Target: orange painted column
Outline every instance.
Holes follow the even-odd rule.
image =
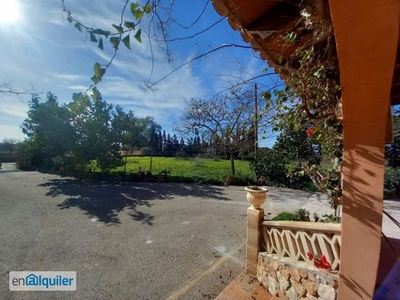
[[[374,291],[378,266],[381,240],[384,168],[384,146],[392,77],[394,68],[399,29],[399,0],[330,0],[331,11],[337,45],[341,76],[344,122],[344,164],[342,236],[342,245],[338,299],[342,300],[355,299],[372,299]]]

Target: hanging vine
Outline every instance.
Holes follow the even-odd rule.
[[[279,90],[274,90],[273,95],[269,92],[263,94],[268,103],[276,104],[275,130],[288,132],[302,130],[308,128],[306,132],[309,139],[316,147],[324,159],[325,163],[318,165],[305,161],[299,162],[300,171],[293,175],[303,176],[308,175],[316,186],[329,197],[333,208],[337,208],[341,204],[342,190],[342,172],[343,150],[341,90],[339,68],[336,50],[336,46],[333,29],[328,9],[324,7],[322,1],[302,1],[300,14],[301,18],[294,29],[285,35],[286,44],[297,46],[296,51],[289,57],[279,59],[284,62],[276,67],[285,75],[286,88]],[[305,43],[300,43],[301,37],[307,33],[313,37]]]

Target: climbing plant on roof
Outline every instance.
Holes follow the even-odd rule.
[[[327,194],[334,208],[341,204],[342,188],[342,171],[343,149],[341,90],[340,75],[333,28],[329,14],[325,14],[319,5],[319,1],[305,1],[300,4],[301,8],[300,14],[301,18],[294,29],[286,34],[285,39],[286,43],[285,48],[289,45],[295,46],[296,50],[288,57],[281,57],[275,68],[285,80],[286,86],[282,89],[264,93],[268,105],[275,104],[276,112],[274,130],[288,132],[302,130],[304,126],[308,127],[306,132],[309,139],[313,144],[318,145],[324,158],[329,162],[328,167],[323,168],[319,165],[313,164],[307,161],[299,162],[302,172],[297,172],[297,176],[308,175],[317,187],[323,192]],[[305,43],[300,43],[301,36],[307,33],[312,37]]]

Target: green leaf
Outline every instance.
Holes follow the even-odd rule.
[[[283,58],[282,54],[281,56],[278,57],[278,63],[281,64],[282,64]]]
[[[113,24],[112,26],[117,30],[119,34],[123,34],[124,32],[124,31],[123,27]]]
[[[142,42],[141,35],[141,29],[139,29],[134,36],[136,40],[140,43]]]
[[[75,102],[71,102],[66,106],[68,106],[70,110],[74,113],[77,111],[77,104]]]
[[[297,37],[296,33],[292,31],[291,33],[290,31],[290,33],[286,35],[285,40],[290,43],[295,44]]]
[[[270,91],[267,91],[263,93],[262,96],[266,101],[272,100],[271,99],[272,96]]]
[[[94,70],[95,76],[99,78],[100,79],[102,75],[101,66],[100,64],[96,62],[94,65]]]
[[[136,24],[133,22],[126,21],[125,20],[124,25],[127,29],[135,29]]]
[[[103,49],[103,41],[101,37],[98,44],[98,46],[102,51]]]
[[[91,104],[90,100],[88,96],[89,95],[85,95],[82,100],[81,104],[86,107],[89,107]]]
[[[73,93],[73,102],[72,102],[68,105],[71,110],[76,113],[80,110],[85,109],[90,106],[91,103],[89,98],[88,96],[83,94],[84,93]]]
[[[101,67],[101,65],[100,64],[96,62],[94,65],[94,76],[91,77],[91,80],[96,84],[101,81],[102,78],[105,73],[106,69]]]
[[[67,19],[69,23],[72,23],[73,21],[73,19],[69,16]]]
[[[139,19],[143,18],[144,14],[142,10],[139,7],[141,6],[137,3],[132,3],[130,9],[131,7],[131,11],[132,15],[136,18],[134,19]]]
[[[112,43],[113,48],[117,49],[119,44],[119,38],[117,37],[111,37],[110,39],[111,45]]]
[[[130,38],[129,34],[123,38],[122,41],[126,47],[130,50],[131,50],[130,43]]]
[[[94,81],[92,82],[96,84],[100,82],[100,79],[94,75],[94,76],[91,77],[91,80]]]
[[[110,34],[110,32],[109,31],[105,31],[101,29],[96,29],[91,32],[94,34],[103,35],[107,38]]]
[[[95,35],[91,32],[90,33],[90,38],[91,42],[97,42],[98,41]]]
[[[92,93],[93,91],[92,98],[96,101],[98,101],[100,97],[100,95],[99,91],[96,86],[92,88]]]
[[[151,5],[149,4],[147,4],[144,8],[144,12],[147,14],[151,13],[152,9]]]
[[[139,3],[132,3],[130,8],[133,15],[134,15],[134,14],[139,6],[140,6]]]
[[[76,26],[74,27],[80,31],[82,31],[81,28],[81,24],[77,22],[76,22],[74,26]]]
[[[79,101],[83,95],[82,93],[73,93],[72,99],[75,101]]]
[[[141,9],[137,9],[136,12],[136,14],[134,15],[136,19],[142,19],[144,17],[144,13]]]

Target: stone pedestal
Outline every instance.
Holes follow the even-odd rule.
[[[247,232],[246,255],[246,273],[256,276],[257,272],[257,268],[258,254],[260,250],[261,246],[261,242],[262,226],[261,222],[264,220],[264,209],[257,209],[250,207],[247,211]]]

